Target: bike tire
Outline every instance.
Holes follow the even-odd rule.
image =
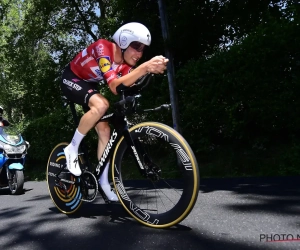
[[[9,171],[9,177],[12,179],[13,183],[9,184],[9,188],[12,195],[19,195],[24,193],[23,187],[24,185],[24,174],[23,170],[8,170],[7,168],[7,171]]]
[[[132,217],[144,225],[155,228],[165,228],[173,226],[185,219],[192,210],[197,200],[199,189],[199,171],[197,162],[194,154],[191,148],[184,138],[176,131],[172,128],[164,124],[155,122],[146,122],[135,125],[129,129],[133,141],[138,140],[144,149],[151,158],[151,162],[161,170],[161,176],[159,180],[151,180],[141,176],[136,165],[136,161],[130,152],[124,137],[121,137],[116,146],[112,159],[112,174],[114,186],[119,199],[122,205]],[[138,155],[144,167],[146,163],[145,156]]]
[[[82,204],[82,195],[80,187],[80,178],[73,175],[67,170],[66,166],[66,162],[65,155],[63,150],[69,143],[64,142],[55,146],[50,155],[48,160],[47,167],[47,184],[49,193],[52,200],[54,204],[58,209],[61,212],[65,214],[73,214],[78,211]],[[59,183],[61,184],[65,184],[66,189],[62,188],[57,185],[55,176],[62,168],[63,170],[59,176],[76,184],[66,183]],[[82,162],[80,155],[79,158],[79,162]]]

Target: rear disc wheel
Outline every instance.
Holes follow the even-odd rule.
[[[76,177],[67,170],[66,165],[66,160],[65,155],[63,150],[69,143],[60,143],[53,149],[50,155],[47,166],[47,180],[48,190],[51,198],[53,202],[60,212],[67,214],[72,214],[76,212],[81,207],[82,203],[82,195],[80,181],[80,177]],[[81,162],[81,158],[79,155],[79,162]],[[57,178],[57,176],[60,171],[60,173]]]

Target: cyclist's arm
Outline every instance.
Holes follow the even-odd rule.
[[[167,59],[162,56],[157,56],[155,57],[154,57],[150,60],[142,64],[129,73],[119,78],[117,78],[113,80],[109,83],[109,87],[112,92],[116,95],[117,93],[116,89],[121,83],[125,86],[130,86],[135,82],[141,77],[148,73],[152,73],[156,74],[163,73],[166,68],[166,64],[169,60]]]
[[[117,78],[110,82],[108,86],[109,86],[110,89],[116,96],[117,94],[116,88],[121,84],[122,84],[125,86],[130,86],[138,79],[142,76],[146,74],[147,74],[147,69],[146,65],[142,64],[140,66],[136,68],[128,74],[124,75],[119,78]]]

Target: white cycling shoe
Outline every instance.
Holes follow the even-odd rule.
[[[72,174],[76,176],[80,176],[82,172],[81,171],[80,167],[78,163],[78,155],[76,153],[68,151],[68,147],[64,148],[64,151],[66,159],[67,168]]]
[[[109,201],[118,201],[118,197],[117,196],[114,192],[115,191],[112,191],[110,184],[101,185],[99,182],[99,184],[100,186],[104,192],[107,197]]]

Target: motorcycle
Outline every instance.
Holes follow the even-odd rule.
[[[10,124],[8,121],[0,117],[0,188],[9,188],[11,194],[14,195],[23,194],[24,178],[24,167],[27,151],[30,145],[27,141],[25,141],[21,135],[15,135],[9,134],[5,131]]]

